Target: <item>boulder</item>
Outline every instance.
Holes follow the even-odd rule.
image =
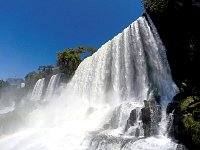
[[[156,100],[155,99],[151,99],[148,101],[144,100],[145,107],[141,109],[142,115],[142,119],[144,131],[144,136],[148,136],[157,135],[158,133],[158,122],[162,121],[161,120],[161,106],[159,105],[158,104]]]

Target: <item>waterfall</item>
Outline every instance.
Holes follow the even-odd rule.
[[[148,95],[151,90],[157,89],[163,101],[167,100],[171,100],[174,95],[176,91],[176,86],[173,82],[170,73],[170,69],[166,57],[166,52],[164,47],[157,37],[153,34],[149,25],[144,17],[140,17],[139,19],[132,24],[121,33],[105,44],[91,57],[87,58],[80,64],[69,86],[73,87],[72,89],[76,92],[88,99],[90,102],[99,103],[105,102],[107,100],[108,92],[112,92],[117,96],[120,101],[132,100],[141,101],[148,99]]]
[[[59,86],[59,82],[61,74],[55,74],[57,75],[52,75],[52,77],[51,77],[46,90],[46,95],[44,99],[46,100],[44,101],[49,101],[47,100],[53,97],[51,96],[53,96],[55,92],[57,87]]]
[[[36,83],[32,92],[31,99],[33,101],[37,101],[41,100],[43,89],[45,82],[45,78],[41,78],[43,79],[39,79]]]
[[[152,93],[156,92],[159,96],[162,105],[166,105],[177,92],[177,88],[172,79],[166,55],[166,51],[152,23],[149,24],[145,17],[140,17],[123,31],[99,48],[99,50],[90,57],[87,58],[80,64],[73,77],[59,96],[53,98],[57,100],[52,101],[43,107],[40,107],[25,116],[26,127],[0,140],[0,147],[4,150],[32,150],[36,149],[41,150],[45,149],[74,150],[167,150],[175,150],[177,144],[167,137],[157,137],[158,135],[147,137],[145,135],[142,113],[145,111],[144,106],[144,102],[149,103],[150,120],[153,128],[157,134],[158,127],[158,119],[154,120],[159,111],[159,107],[151,108],[157,104],[154,100],[152,103]],[[51,93],[54,86],[56,76],[52,76],[52,81],[49,82],[49,91],[46,93]],[[38,82],[35,87],[40,87]]]
[[[171,131],[172,133],[172,129],[174,118],[174,113],[175,109],[170,113],[169,113],[167,121],[167,132],[169,135]]]

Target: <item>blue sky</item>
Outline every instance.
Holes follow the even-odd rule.
[[[112,38],[140,16],[141,16],[143,8],[142,7],[141,0],[0,0],[0,79],[5,79],[9,77],[18,77],[23,78],[28,72],[37,71],[38,66],[51,64],[56,65],[56,53],[66,48],[72,48],[79,45],[88,46],[92,46],[98,48],[103,44]]]

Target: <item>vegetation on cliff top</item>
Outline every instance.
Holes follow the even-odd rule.
[[[75,72],[75,71],[84,58],[91,55],[95,52],[96,52],[96,49],[92,47],[80,46],[79,46],[75,48],[67,48],[57,53],[57,54],[56,58],[57,62],[56,66],[51,65],[47,65],[39,66],[38,68],[38,72],[32,71],[34,72],[29,72],[25,77],[26,90],[32,90],[34,86],[38,79],[45,78],[47,79],[47,82],[53,74],[62,73],[62,79],[60,79],[64,82],[68,82],[71,78]]]

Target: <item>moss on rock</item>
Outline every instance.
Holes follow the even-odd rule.
[[[184,114],[183,123],[186,129],[191,135],[192,139],[196,144],[200,145],[200,121],[195,121],[193,115],[189,114],[185,115]]]
[[[174,136],[177,139],[185,145],[190,149],[195,149],[200,146],[200,103],[199,96],[193,95],[188,95],[187,97],[185,93],[179,93],[178,96],[175,96],[173,102],[169,104],[168,113],[172,112],[172,109],[174,113],[174,117],[172,129],[170,135]]]
[[[148,9],[152,12],[157,13],[161,13],[166,11],[168,7],[169,0],[143,0],[143,3],[147,9]]]

